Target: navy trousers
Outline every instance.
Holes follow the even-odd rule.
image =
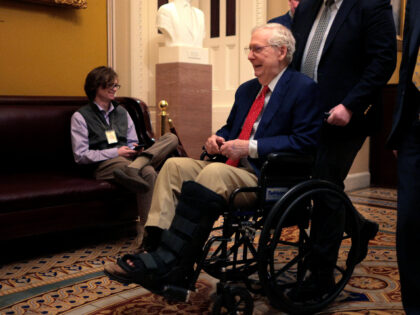
[[[408,314],[420,314],[420,256],[419,252],[420,240],[420,133],[420,120],[416,120],[404,134],[402,137],[402,141],[398,149],[398,204],[397,227],[397,236],[396,240],[397,250],[397,256],[400,274],[402,297],[404,308]]]

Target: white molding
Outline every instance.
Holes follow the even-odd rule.
[[[115,0],[107,0],[107,41],[108,39],[107,48],[107,60],[108,66],[114,68],[115,70],[115,49],[114,45],[115,41],[115,7]]]
[[[265,24],[267,20],[267,0],[256,0],[256,5],[255,3],[256,8],[255,12],[256,16],[256,25],[258,25]]]
[[[371,178],[370,172],[361,172],[357,173],[349,174],[346,178],[344,182],[345,187],[345,191],[350,191],[363,188],[369,187],[370,183],[370,176]]]
[[[248,0],[246,1],[238,1],[239,15],[239,33],[238,31],[239,39],[239,82],[242,83],[251,79],[255,77],[253,69],[248,60],[247,55],[243,52],[243,48],[248,46],[251,36],[251,31],[255,26],[267,23],[266,22],[267,12],[267,0]]]
[[[130,40],[129,44],[130,50],[130,86],[131,96],[143,99],[147,103],[143,96],[143,92],[144,84],[142,76],[143,67],[143,60],[144,56],[143,49],[143,29],[141,21],[142,13],[142,6],[143,2],[136,0],[130,0],[130,32],[129,36]]]

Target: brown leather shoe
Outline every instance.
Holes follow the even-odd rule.
[[[148,191],[150,188],[149,184],[139,175],[139,170],[134,168],[126,167],[120,169],[116,169],[113,173],[116,182],[122,186],[135,193]]]

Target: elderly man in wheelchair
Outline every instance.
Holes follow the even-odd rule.
[[[112,279],[125,283],[137,283],[153,292],[171,299],[186,300],[202,269],[221,280],[217,287],[218,297],[213,307],[214,314],[242,312],[252,314],[253,300],[248,292],[265,292],[274,306],[292,313],[313,313],[331,302],[345,286],[358,260],[361,244],[356,222],[360,217],[343,191],[331,183],[318,180],[310,180],[312,155],[316,149],[318,133],[323,119],[316,84],[313,80],[289,68],[295,48],[295,40],[288,29],[278,24],[268,24],[254,28],[249,46],[248,58],[254,69],[256,78],[242,84],[235,93],[235,102],[225,125],[206,141],[205,149],[211,159],[172,158],[166,161],[157,178],[146,228],[145,252],[137,255],[126,255],[113,264],[105,266],[105,273]],[[340,251],[340,257],[335,265],[330,267],[327,279],[320,276],[319,260],[316,240],[320,232],[315,221],[316,203],[327,193],[343,205],[343,226],[341,235],[332,241]],[[221,214],[224,218],[222,226],[216,228],[212,238],[208,239],[214,224]],[[228,282],[244,282],[248,290],[243,287],[231,287]]]

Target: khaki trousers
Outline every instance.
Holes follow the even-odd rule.
[[[94,174],[96,179],[101,180],[114,180],[114,175],[113,174],[114,170],[123,168],[127,166],[139,169],[139,175],[148,183],[151,188],[148,192],[137,193],[137,199],[138,213],[141,223],[144,224],[147,220],[148,215],[152,198],[153,190],[157,176],[155,169],[157,167],[164,161],[167,156],[175,150],[178,144],[178,137],[171,133],[168,133],[161,137],[149,148],[141,153],[137,158],[132,161],[126,158],[121,156],[101,162],[97,167]]]
[[[175,210],[181,192],[181,188],[184,181],[192,180],[217,193],[227,200],[232,192],[239,187],[252,187],[257,185],[258,179],[256,175],[244,169],[233,167],[223,163],[203,161],[186,158],[176,157],[167,160],[160,171],[155,184],[148,220],[145,226],[156,226],[165,229],[169,228],[175,214]],[[247,193],[245,194],[240,194],[240,202],[248,204],[255,201],[256,197],[254,193]]]

